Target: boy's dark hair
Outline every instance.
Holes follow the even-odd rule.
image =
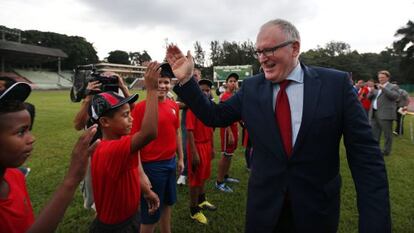
[[[171,79],[176,77],[175,76],[170,65],[168,64],[170,63],[164,63],[160,65],[160,70],[161,68],[160,76],[162,77],[166,77]]]
[[[226,84],[230,78],[235,78],[237,82],[239,79],[239,75],[236,73],[231,73],[231,75],[230,73],[226,79]]]
[[[25,105],[23,102],[16,100],[7,100],[9,101],[4,101],[0,102],[0,117],[8,113],[12,113],[17,112],[24,110],[27,110]],[[0,122],[0,128],[2,128],[4,123],[6,123],[6,122],[3,118]]]

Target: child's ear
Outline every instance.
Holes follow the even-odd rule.
[[[99,120],[100,126],[104,128],[108,127],[109,125],[109,118],[105,117],[101,117]]]

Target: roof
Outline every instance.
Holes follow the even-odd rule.
[[[44,62],[56,60],[60,57],[61,58],[66,58],[69,56],[60,49],[52,48],[20,43],[11,41],[0,40],[0,55],[3,55],[7,61],[23,62],[21,61],[37,61],[41,60]]]

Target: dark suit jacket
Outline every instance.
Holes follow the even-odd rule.
[[[339,218],[341,178],[339,172],[339,146],[343,135],[346,148],[348,162],[356,186],[359,215],[359,232],[385,233],[391,231],[388,185],[384,161],[377,142],[373,139],[371,129],[364,111],[349,81],[347,73],[330,69],[302,66],[304,73],[304,93],[302,122],[291,158],[287,159],[274,118],[272,84],[261,74],[246,79],[241,88],[230,100],[220,104],[215,104],[204,97],[193,79],[182,86],[176,85],[174,90],[204,123],[213,127],[224,127],[235,121],[244,120],[253,146],[251,173],[249,180],[246,216],[246,232],[272,232],[278,220],[286,193],[290,198],[297,232],[336,232]]]

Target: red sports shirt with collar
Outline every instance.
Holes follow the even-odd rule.
[[[140,189],[138,167],[138,155],[130,153],[131,143],[131,135],[121,137],[119,140],[102,140],[98,145],[92,157],[91,164],[91,171],[94,197],[98,220],[106,224],[117,224],[123,222],[133,215],[137,213],[140,202]]]
[[[33,211],[30,200],[27,190],[24,176],[20,170],[12,168],[7,168],[5,174],[4,179],[9,186],[9,192],[8,197],[4,199],[0,198],[0,232],[17,233],[26,232],[30,226],[34,223],[34,216]]]
[[[168,160],[174,157],[176,153],[177,147],[177,138],[176,134],[180,124],[179,119],[179,106],[172,100],[167,99],[161,102],[158,102],[158,134],[157,138],[141,149],[140,152],[141,162],[152,162],[157,161]],[[140,101],[135,107],[132,113],[133,120],[133,124],[131,134],[133,134],[141,129],[142,122],[145,110],[145,101]]]

